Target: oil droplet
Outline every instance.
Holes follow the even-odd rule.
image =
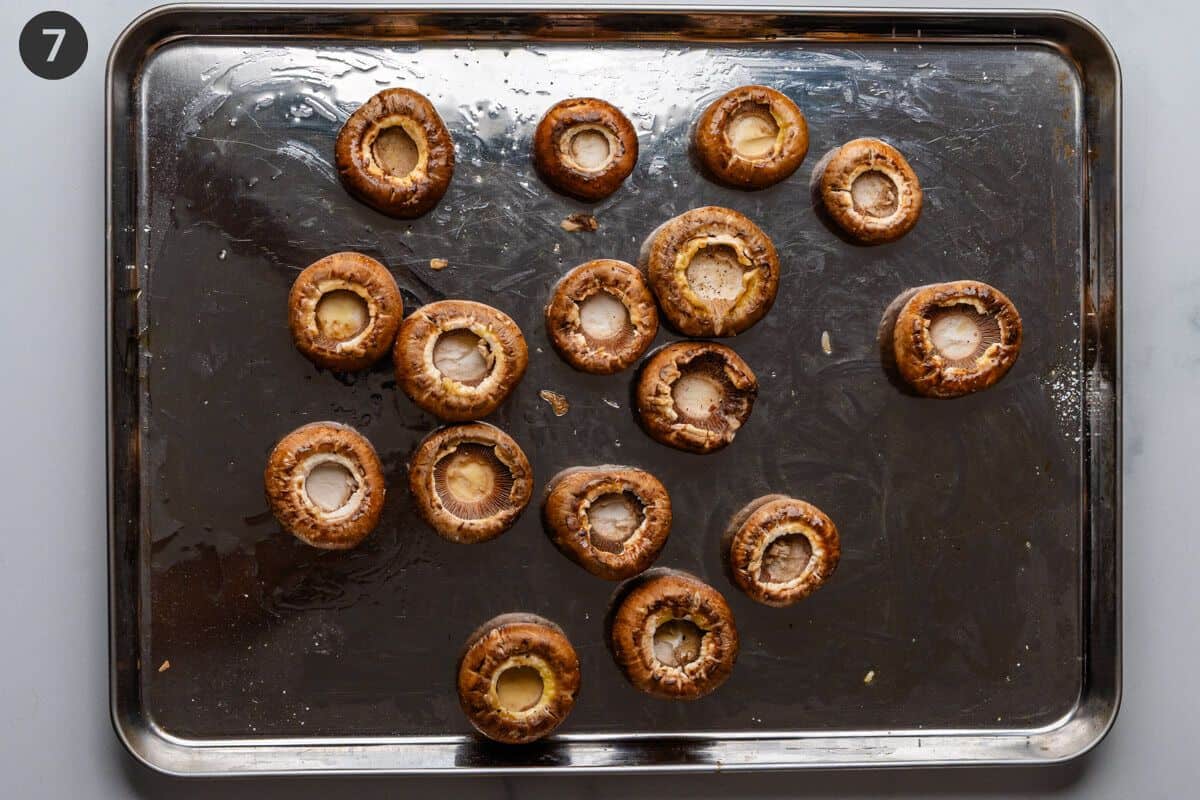
[[[821,347],[823,352],[827,355],[832,355],[832,348],[830,334],[828,330],[822,331],[821,340]]]
[[[221,249],[218,254],[218,259],[222,261],[226,259],[228,254],[226,249]]]

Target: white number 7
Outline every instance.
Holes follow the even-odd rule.
[[[54,36],[55,40],[49,52],[47,59],[47,63],[54,62],[58,53],[66,33],[66,30],[61,28],[46,28],[41,31],[42,35],[47,36]]]

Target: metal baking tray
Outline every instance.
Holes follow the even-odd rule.
[[[1054,762],[1082,754],[1103,736],[1116,714],[1120,685],[1119,546],[1119,72],[1113,51],[1089,23],[1062,12],[611,8],[414,9],[209,5],[165,7],[137,19],[114,45],[108,70],[108,358],[112,718],[134,756],[164,772],[193,775],[322,772],[503,772],[734,769]],[[502,538],[476,547],[448,544],[419,523],[404,487],[406,458],[436,423],[397,391],[389,362],[354,377],[317,370],[292,347],[285,321],[286,294],[298,268],[336,249],[361,249],[391,267],[410,307],[442,297],[479,298],[512,314],[530,341],[531,366],[517,393],[491,418],[525,446],[540,482],[567,465],[613,462],[641,465],[663,478],[678,514],[660,563],[701,574],[732,602],[744,645],[731,681],[694,704],[650,700],[624,684],[602,645],[602,620],[612,587],[563,559],[542,534],[534,507]],[[576,373],[551,351],[541,317],[548,289],[565,270],[591,257],[635,258],[640,239],[666,217],[708,203],[742,210],[772,235],[784,262],[779,300],[764,321],[730,342],[759,374],[761,400],[731,448],[700,457],[662,448],[639,431],[629,407],[631,373],[605,378]],[[905,287],[962,276],[993,282],[1013,297],[1026,322],[1025,352],[997,387],[957,401],[922,401],[897,392],[880,368],[874,337],[880,312]],[[472,736],[452,688],[456,653],[470,630],[494,614],[519,609],[548,615],[564,627],[580,653],[584,683],[573,715],[550,741],[501,748]],[[266,508],[260,474],[271,444],[298,424],[320,418],[352,423],[376,444],[392,487],[381,528],[354,552],[317,552],[281,532]],[[445,118],[459,149],[454,183],[438,209],[411,223],[386,218],[348,197],[331,166],[334,136],[349,112],[378,89],[399,84],[427,93]],[[830,585],[790,610],[755,606],[722,577],[717,546],[723,524],[744,501],[773,490],[798,494],[828,511],[842,531],[843,562]],[[810,159],[791,180],[750,194],[713,185],[688,158],[689,127],[700,109],[730,86],[769,83],[797,100],[811,125]],[[809,205],[808,173],[823,151],[859,135],[885,136],[909,156],[926,189],[926,212],[914,232],[890,246],[852,247],[825,229]],[[593,207],[548,191],[528,158],[532,126],[550,103],[573,94],[606,97],[631,115],[640,136],[641,158],[622,191]],[[567,233],[559,221],[574,211],[594,211],[599,231]],[[564,393],[571,411],[555,418],[540,389]]]

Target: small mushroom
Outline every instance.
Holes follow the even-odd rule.
[[[543,522],[547,535],[562,553],[592,574],[610,580],[619,580],[631,577],[647,569],[659,555],[669,535],[672,515],[669,495],[660,481],[648,472],[632,467],[603,465],[594,467],[578,467],[565,470],[554,477],[547,488],[543,509]]]
[[[403,313],[403,300],[392,274],[376,260],[356,252],[341,252],[324,257],[304,269],[294,282],[289,294],[289,325],[296,347],[316,365],[336,370],[355,371],[368,367],[380,358],[393,344]]]
[[[870,244],[889,242],[901,237],[914,227],[921,213],[923,196],[918,178],[902,154],[892,146],[878,139],[864,138],[850,141],[823,158],[814,171],[819,177],[817,181],[820,200],[831,218],[848,236],[861,243]]]
[[[708,453],[728,445],[750,416],[758,390],[757,378],[745,362],[730,348],[713,342],[677,342],[665,346],[652,353],[641,368],[636,385],[636,405],[640,421],[651,437],[664,444],[694,453]]]
[[[694,147],[699,158],[708,171],[720,181],[739,188],[760,189],[776,184],[793,174],[805,158],[808,148],[808,129],[804,115],[793,101],[781,93],[766,86],[751,85],[736,88],[714,101],[702,114],[694,132]]]
[[[730,209],[710,206],[691,210],[664,223],[651,233],[642,246],[640,260],[665,317],[672,327],[687,336],[734,336],[754,325],[771,309],[777,293],[779,278],[779,259],[771,239],[744,215]]]
[[[1005,375],[1019,357],[1023,337],[1021,317],[1011,300],[998,289],[978,281],[962,280],[925,286],[903,293],[888,308],[881,324],[881,346],[901,378],[921,396],[944,398],[957,397],[991,387]]]
[[[294,430],[277,443],[270,454],[264,474],[266,495],[272,512],[283,528],[307,544],[323,549],[342,550],[355,547],[373,531],[380,520],[386,492],[381,462],[370,442],[351,427],[334,422],[314,422]]]
[[[419,217],[435,206],[448,189],[454,171],[454,146],[446,126],[434,107],[424,95],[405,88],[392,88],[377,93],[351,115],[338,133],[335,152],[337,168],[346,189],[360,200],[385,214],[400,218]]]
[[[448,421],[472,420],[490,414],[505,400],[522,378],[528,363],[528,349],[520,329],[509,316],[492,307],[472,301],[444,300],[423,306],[403,321],[393,352],[398,381],[404,392],[422,409]]]
[[[572,710],[580,684],[580,666],[576,652],[562,629],[553,622],[534,614],[510,613],[495,617],[476,630],[467,640],[457,668],[457,687],[460,705],[473,726],[486,737],[501,743],[518,744],[532,742],[549,734],[563,722]]]
[[[821,510],[806,502],[778,494],[757,498],[734,515],[722,539],[722,555],[733,582],[750,598],[765,605],[780,607],[790,605],[808,596],[825,583],[837,567],[840,555],[840,543],[836,526]]]
[[[495,426],[477,422],[449,426],[434,432],[423,440],[412,457],[409,473],[410,488],[420,514],[437,533],[449,540],[461,543],[478,543],[497,537],[513,525],[530,500],[533,481],[532,469],[524,452],[510,436]]]
[[[651,344],[658,331],[658,315],[654,300],[640,271],[631,265],[618,260],[600,259],[577,266],[560,279],[545,310],[547,331],[555,348],[566,361],[579,370],[596,374],[613,374],[630,366],[638,360]]]
[[[533,140],[533,158],[536,169],[545,181],[558,191],[586,201],[600,200],[616,191],[632,171],[638,157],[638,141],[632,124],[616,107],[602,100],[591,98],[572,98],[558,102],[547,111],[536,128]]]
[[[693,700],[709,694],[729,678],[738,654],[739,640],[731,609],[718,591],[689,573],[655,567],[625,582],[615,592],[606,621],[606,639],[618,667],[633,687],[653,696],[669,699]]]

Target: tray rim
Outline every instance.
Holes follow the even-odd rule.
[[[393,6],[351,4],[173,3],[152,8],[133,19],[115,39],[105,65],[105,218],[106,454],[109,650],[109,718],[118,739],[133,758],[153,770],[175,777],[328,774],[501,774],[764,771],[809,768],[881,768],[1060,763],[1080,757],[1098,745],[1114,725],[1122,700],[1121,501],[1122,248],[1121,243],[1122,76],[1118,57],[1102,31],[1081,15],[1057,9],[1010,9],[765,6],[740,7],[730,4],[696,7],[658,3],[601,3],[584,8],[573,2],[515,2],[501,6],[420,4]],[[140,663],[120,663],[123,615],[117,489],[117,395],[115,308],[120,296],[117,216],[121,203],[117,174],[132,174],[131,164],[117,161],[119,120],[114,105],[123,61],[132,58],[138,65],[129,75],[136,78],[143,60],[170,40],[205,36],[197,31],[153,39],[153,28],[179,15],[231,13],[274,16],[360,13],[382,16],[512,14],[569,14],[596,17],[623,13],[832,19],[849,26],[890,21],[895,25],[969,26],[1011,20],[1027,23],[1053,22],[1098,49],[1101,67],[1110,71],[1111,97],[1107,185],[1109,208],[1097,208],[1093,161],[1088,158],[1085,270],[1092,273],[1087,286],[1103,280],[1114,308],[1111,342],[1081,325],[1081,346],[1085,373],[1098,368],[1111,383],[1110,402],[1099,407],[1083,397],[1085,434],[1080,453],[1088,495],[1081,563],[1085,571],[1082,608],[1084,677],[1075,706],[1058,721],[1039,728],[1004,730],[799,731],[707,734],[565,734],[545,744],[543,763],[458,764],[453,757],[433,762],[417,758],[428,745],[458,746],[462,736],[282,738],[193,740],[173,736],[142,716],[137,691]],[[1072,60],[1083,84],[1084,71],[1067,43],[1017,33],[1014,25],[1013,39],[1053,47]],[[1110,627],[1110,647],[1096,650],[1092,635],[1096,622]],[[943,35],[931,30],[928,41],[969,40],[978,37]],[[683,746],[690,741],[708,744],[698,758]],[[1100,443],[1105,463],[1087,456]],[[758,747],[770,744],[778,748],[765,759]],[[1098,242],[1098,227],[1109,224],[1107,239]],[[675,749],[665,758],[655,748],[664,744]],[[1095,519],[1096,503],[1103,503],[1104,519]],[[897,42],[913,38],[892,31]],[[237,759],[242,766],[230,768],[224,762]],[[822,41],[819,35],[797,41]],[[960,754],[926,755],[947,750]]]

